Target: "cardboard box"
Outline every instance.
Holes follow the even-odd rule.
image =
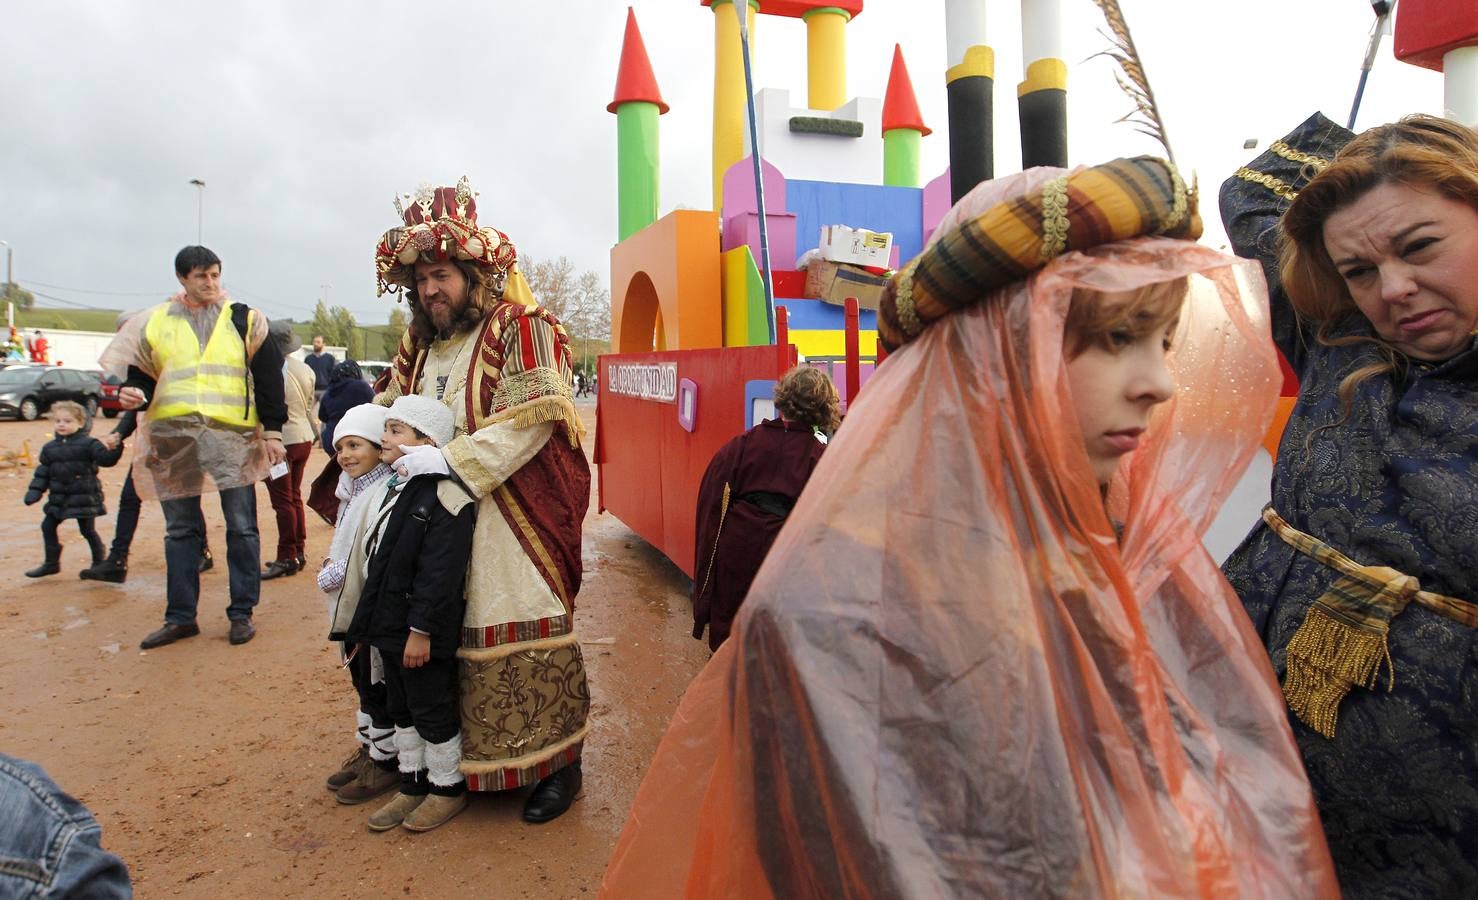
[[[821,227],[819,249],[823,259],[834,262],[885,268],[889,266],[893,234],[876,232],[840,225],[830,225]]]
[[[888,279],[871,273],[854,266],[823,260],[818,260],[810,263],[807,269],[805,292],[806,297],[818,299],[833,305],[844,306],[846,297],[857,297],[861,309],[877,310],[879,306]]]

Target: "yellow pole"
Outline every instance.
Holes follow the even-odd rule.
[[[836,7],[822,7],[806,11],[803,16],[807,26],[808,68],[808,108],[829,111],[837,109],[846,103],[846,27],[851,15],[846,11]]]
[[[722,210],[723,176],[729,168],[744,157],[744,139],[746,128],[746,97],[738,18],[733,7],[733,0],[713,0],[711,7],[715,16],[715,66],[713,120],[713,210]],[[755,11],[759,0],[748,0],[748,29],[753,53],[755,33]]]

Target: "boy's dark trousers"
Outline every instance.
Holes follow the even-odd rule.
[[[460,711],[457,659],[432,659],[420,667],[408,669],[403,666],[401,653],[382,650],[387,705],[390,716],[398,728],[413,728],[427,744],[440,744],[450,740],[460,732]],[[465,780],[452,787],[441,787],[429,782],[424,769],[417,773],[402,772],[401,793],[413,796],[431,793],[455,796],[465,792]]]
[[[43,516],[42,529],[47,563],[54,563],[60,560],[61,546],[57,530],[62,521],[46,512]],[[94,518],[89,517],[75,519],[80,532],[91,548],[92,561],[96,563],[102,561],[105,552],[103,543],[96,532]]]
[[[362,645],[355,653],[348,666],[352,682],[358,695],[360,711],[370,716],[374,728],[384,730],[393,729],[394,723],[387,705],[387,686],[385,682],[375,684],[371,682],[372,674],[371,652],[368,645]]]

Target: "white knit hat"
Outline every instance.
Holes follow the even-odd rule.
[[[376,446],[380,446],[384,429],[384,424],[388,411],[386,407],[370,403],[365,403],[352,408],[343,415],[333,429],[333,437],[335,444],[343,438],[351,435],[363,438]]]
[[[417,395],[407,395],[396,398],[386,414],[386,419],[398,421],[410,426],[425,435],[438,447],[444,447],[453,439],[455,426],[453,413],[445,404],[430,398]]]

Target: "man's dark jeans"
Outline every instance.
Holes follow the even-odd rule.
[[[115,527],[115,535],[110,548],[110,556],[116,560],[122,560],[128,556],[141,511],[141,500],[134,486],[131,464],[119,496]]]
[[[166,527],[165,552],[167,571],[167,605],[165,620],[167,624],[187,624],[195,621],[199,594],[199,563],[205,541],[205,524],[199,495],[161,502]],[[260,579],[260,541],[257,525],[255,484],[220,491],[219,495],[227,531],[227,559],[230,599],[226,614],[230,620],[249,620],[259,599]]]

